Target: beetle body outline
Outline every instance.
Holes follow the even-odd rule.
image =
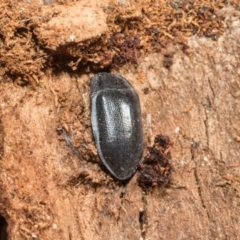
[[[95,75],[91,79],[91,117],[93,133],[99,156],[105,166],[114,177],[120,180],[125,180],[131,177],[136,170],[137,166],[142,154],[143,146],[143,132],[141,112],[139,97],[131,84],[126,79],[119,75],[107,73],[100,73]]]

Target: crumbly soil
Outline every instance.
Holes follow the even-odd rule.
[[[190,239],[239,239],[240,185],[240,149],[240,61],[240,7],[238,1],[185,0],[181,1],[90,0],[72,1],[33,1],[5,0],[0,3],[0,192],[0,239],[5,240],[2,217],[7,221],[7,239],[16,240],[28,239],[91,240],[127,239],[131,240]],[[140,97],[144,127],[144,157],[157,135],[169,136],[171,142],[172,170],[171,181],[166,185],[143,188],[137,183],[138,172],[127,182],[117,181],[106,171],[98,157],[93,139],[90,118],[90,76],[100,71],[119,73],[132,83]]]

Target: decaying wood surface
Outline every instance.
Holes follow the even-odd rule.
[[[44,6],[42,12],[52,12],[51,21],[45,20],[39,25],[34,25],[34,44],[40,44],[44,49],[34,49],[40,57],[32,60],[33,68],[21,60],[11,62],[6,49],[1,58],[4,63],[1,67],[0,99],[0,214],[8,223],[8,239],[15,240],[28,239],[91,240],[128,239],[133,240],[186,239],[239,239],[240,186],[239,144],[240,140],[240,60],[240,12],[235,8],[226,6],[217,13],[223,20],[224,29],[216,42],[210,38],[195,35],[187,38],[185,43],[189,48],[187,54],[183,50],[181,44],[170,44],[167,50],[173,52],[170,65],[166,67],[166,54],[162,51],[141,51],[137,61],[129,62],[117,69],[111,68],[111,72],[120,73],[133,84],[139,95],[141,101],[145,140],[144,155],[147,151],[147,147],[153,144],[154,137],[158,134],[168,135],[173,143],[171,150],[173,170],[171,184],[166,188],[153,188],[145,191],[137,184],[137,173],[128,183],[115,181],[102,166],[97,154],[93,139],[90,121],[90,98],[89,79],[95,71],[101,71],[100,55],[82,56],[85,61],[80,69],[76,70],[83,51],[79,45],[80,50],[65,69],[59,70],[56,66],[58,55],[56,50],[71,49],[71,41],[83,41],[96,38],[103,35],[108,36],[111,32],[107,23],[107,12],[101,10],[105,7],[111,5],[109,0],[99,4],[93,0],[74,2],[67,6],[55,3]],[[54,40],[53,36],[61,32],[60,27],[55,29],[56,23],[61,23],[65,34],[62,39]],[[9,52],[16,53],[11,47],[11,35],[8,39],[1,39],[2,44],[8,40]],[[99,66],[85,70],[90,62]],[[82,28],[77,32],[72,32],[78,25]],[[50,54],[55,61],[46,60]],[[131,1],[118,1],[127,5]],[[43,68],[39,67],[40,62],[45,64]],[[23,55],[36,54],[31,51]],[[102,69],[106,71],[106,61]],[[15,45],[16,50],[21,47]],[[79,12],[74,10],[83,9]],[[142,12],[138,11],[137,16]]]

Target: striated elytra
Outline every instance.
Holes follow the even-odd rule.
[[[91,79],[91,115],[92,127],[96,145],[101,160],[106,167],[114,177],[120,180],[125,180],[132,176],[136,169],[142,154],[143,146],[143,132],[141,112],[139,97],[131,84],[126,79],[119,75],[107,73],[100,73],[95,75]]]

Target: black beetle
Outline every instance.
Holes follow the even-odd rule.
[[[91,117],[93,133],[100,158],[106,167],[114,177],[120,180],[128,179],[136,171],[137,165],[141,157],[143,148],[143,132],[141,112],[139,98],[136,92],[130,83],[126,79],[119,75],[107,73],[100,73],[95,75],[91,79]]]

